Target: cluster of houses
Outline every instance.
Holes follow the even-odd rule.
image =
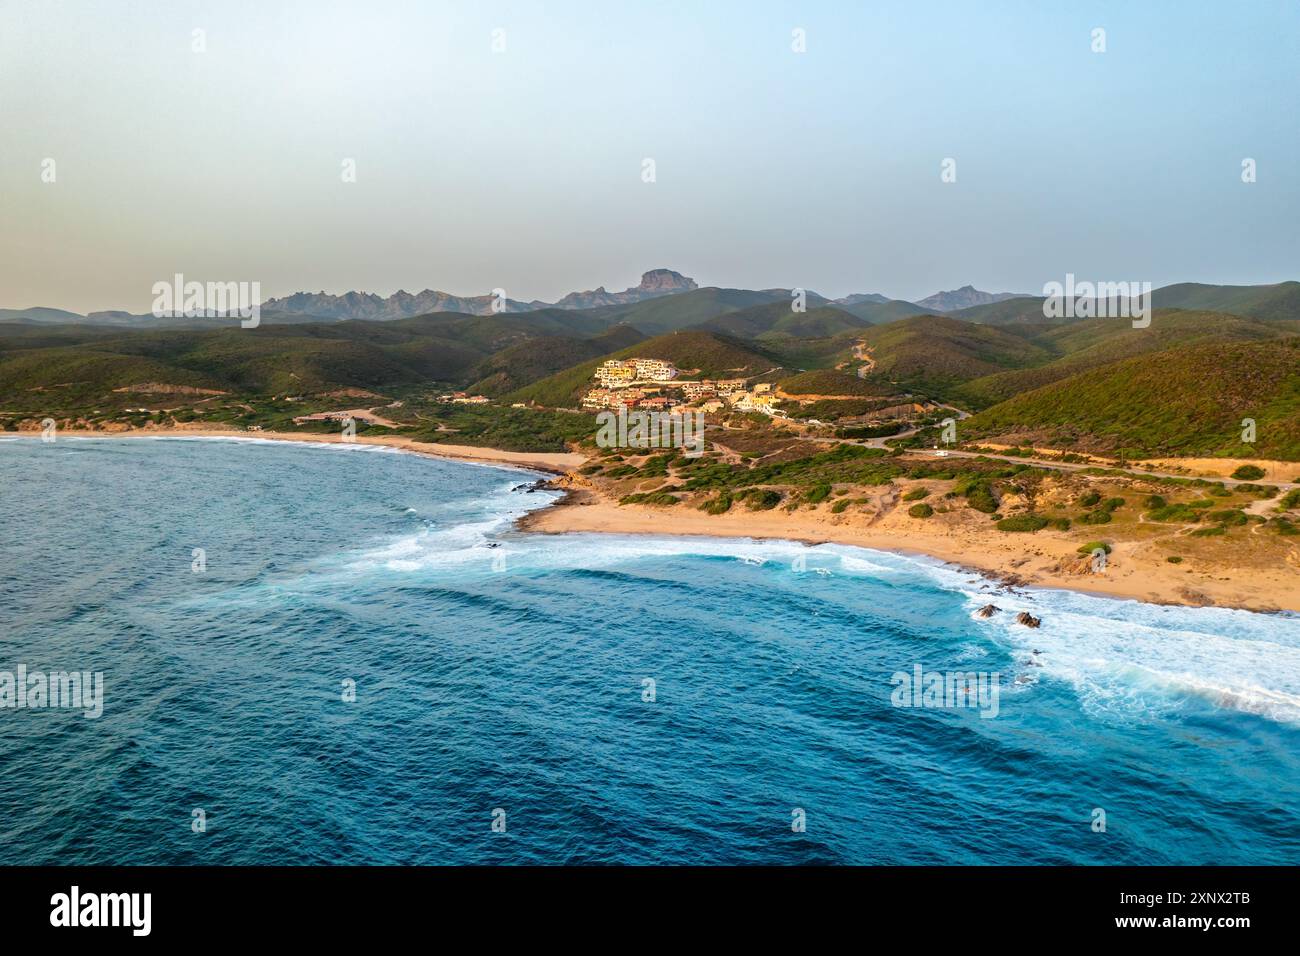
[[[490,399],[481,395],[470,395],[464,392],[457,391],[449,393],[442,394],[437,397],[438,402],[476,405],[480,405],[489,403]]]
[[[594,377],[599,386],[588,391],[582,398],[582,407],[592,409],[642,408],[652,410],[667,410],[678,406],[696,405],[705,412],[716,412],[730,405],[742,411],[757,411],[776,417],[786,417],[784,412],[775,406],[779,399],[774,395],[772,383],[760,383],[749,389],[744,378],[717,380],[686,380],[678,378],[680,373],[671,362],[655,359],[633,358],[625,360],[608,360],[596,369]]]

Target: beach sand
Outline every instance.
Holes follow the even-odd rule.
[[[738,508],[716,517],[685,506],[670,508],[618,504],[587,490],[574,490],[563,502],[525,516],[519,523],[520,530],[545,533],[586,532],[788,539],[809,543],[829,542],[909,554],[924,554],[988,574],[1009,584],[1060,588],[1154,603],[1194,606],[1214,605],[1260,611],[1300,610],[1300,565],[1232,569],[1171,565],[1145,541],[1116,542],[1104,573],[1092,573],[1088,560],[1077,553],[1078,540],[1044,530],[1031,535],[992,533],[976,519],[932,528],[898,510],[872,525],[851,516],[817,512],[749,511]]]

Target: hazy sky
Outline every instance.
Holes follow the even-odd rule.
[[[1035,291],[1069,271],[1084,279],[1258,283],[1300,276],[1300,2],[855,2],[461,2],[51,2],[0,0],[0,307],[149,310],[152,283],[181,271],[188,279],[261,281],[264,297],[304,290],[484,292],[502,286],[513,299],[554,298],[575,289],[628,287],[649,267],[676,268],[706,285],[809,288],[831,296],[869,290],[910,299],[970,282],[987,290]],[[1257,160],[1257,183],[1241,182],[1241,161]],[[1106,53],[1091,52],[1093,28],[1105,28]],[[941,162],[956,159],[956,183],[941,182]],[[793,29],[806,30],[806,53],[792,52]],[[356,183],[341,181],[344,159],[356,160]],[[657,182],[642,182],[643,159],[654,159]],[[55,160],[55,183],[41,181],[44,159]],[[205,30],[206,52],[193,51],[195,28]],[[504,30],[505,52],[493,52],[493,30]]]

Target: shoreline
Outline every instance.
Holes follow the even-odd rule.
[[[133,438],[197,438],[232,439],[322,443],[327,444],[363,444],[389,447],[424,456],[473,463],[517,468],[561,477],[582,464],[587,457],[576,453],[514,452],[488,447],[422,442],[401,436],[355,436],[350,442],[344,442],[341,435],[334,433],[278,432],[253,432],[230,429],[161,429],[134,429],[118,431],[80,430],[58,430],[56,438],[100,439]],[[40,438],[40,432],[32,431],[18,432],[0,431],[0,437]]]
[[[1236,577],[1176,567],[1139,555],[1143,542],[1118,542],[1105,575],[1078,573],[1077,541],[1052,536],[1050,532],[992,537],[973,526],[932,531],[909,526],[897,516],[870,527],[813,513],[735,512],[713,516],[688,508],[665,509],[641,505],[619,505],[595,490],[552,485],[563,496],[516,519],[514,530],[532,534],[596,533],[680,537],[742,538],[785,541],[813,546],[830,543],[937,560],[988,578],[1003,588],[1047,588],[1156,605],[1231,608],[1259,613],[1300,612],[1300,568],[1282,568],[1263,575],[1255,568]],[[513,452],[484,447],[420,442],[400,436],[356,436],[350,444],[375,445],[429,457],[565,477],[587,460],[583,454]],[[341,435],[327,433],[251,432],[228,429],[134,429],[120,431],[60,430],[59,437],[87,439],[138,438],[197,438],[344,444]],[[39,439],[39,432],[0,432],[0,436]]]
[[[1046,588],[1155,605],[1235,609],[1261,613],[1300,612],[1300,572],[1284,569],[1262,577],[1256,573],[1238,580],[1141,559],[1142,542],[1118,542],[1105,574],[1084,574],[1064,567],[1078,568],[1077,542],[1042,533],[993,537],[976,530],[923,531],[885,522],[872,528],[832,522],[814,514],[783,516],[769,512],[709,515],[696,511],[616,504],[593,491],[569,489],[564,498],[519,518],[514,525],[520,532],[549,534],[588,533],[781,540],[809,545],[838,544],[937,560],[983,576],[1008,589]]]

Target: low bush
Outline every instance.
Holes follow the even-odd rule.
[[[1002,519],[995,524],[999,530],[1006,532],[1037,532],[1048,525],[1048,519],[1042,516],[1034,514],[1021,514]]]

